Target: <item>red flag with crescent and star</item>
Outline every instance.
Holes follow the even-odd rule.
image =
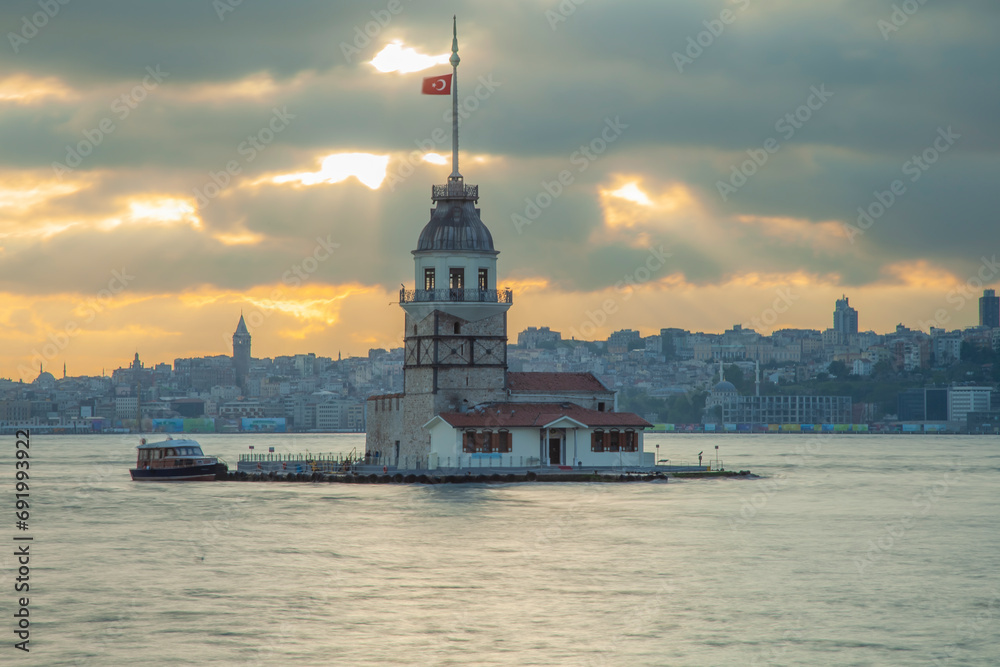
[[[422,94],[433,95],[447,95],[451,93],[452,74],[431,77],[426,77],[423,79]]]

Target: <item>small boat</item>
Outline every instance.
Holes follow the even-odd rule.
[[[225,478],[228,469],[227,465],[216,457],[205,456],[198,442],[190,439],[168,439],[164,441],[148,443],[143,439],[137,448],[138,452],[136,468],[129,470],[133,481],[212,481]]]

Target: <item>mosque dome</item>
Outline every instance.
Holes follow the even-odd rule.
[[[738,393],[736,387],[731,382],[723,380],[719,382],[714,386],[712,391],[717,394],[724,393],[729,393],[734,394]]]

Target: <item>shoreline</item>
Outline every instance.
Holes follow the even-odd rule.
[[[294,473],[280,474],[276,472],[251,474],[243,471],[228,472],[220,481],[255,482],[287,482],[365,484],[467,484],[471,483],[504,484],[532,482],[547,483],[595,483],[668,482],[670,478],[687,479],[731,478],[760,479],[748,470],[732,471],[665,472],[661,471],[629,471],[620,473],[595,471],[591,473],[570,472],[528,471],[521,473],[472,474],[470,470],[462,474],[427,474],[432,471],[412,471],[380,474],[376,473]]]

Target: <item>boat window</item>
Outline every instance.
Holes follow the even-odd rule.
[[[170,448],[165,451],[165,456],[176,456],[176,449],[174,448]]]

